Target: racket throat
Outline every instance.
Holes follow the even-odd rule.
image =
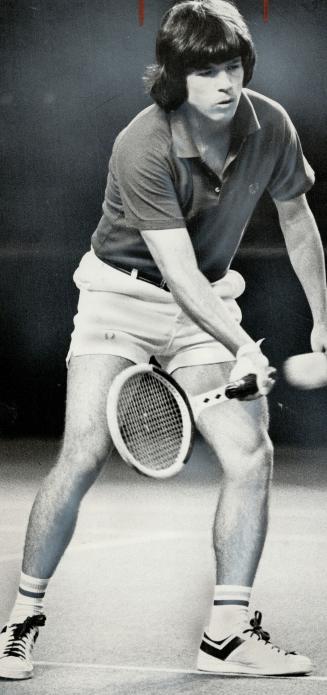
[[[226,395],[225,390],[220,387],[194,397],[192,395],[191,401],[192,409],[195,422],[197,421],[199,416],[201,412],[205,409],[226,401],[230,399]]]

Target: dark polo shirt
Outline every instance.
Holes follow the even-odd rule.
[[[160,273],[139,232],[145,230],[157,230],[160,235],[167,229],[187,227],[200,269],[211,282],[224,276],[232,261],[257,202],[266,189],[275,200],[288,200],[308,191],[314,182],[314,174],[303,154],[296,130],[285,110],[277,103],[251,90],[244,89],[233,122],[232,142],[221,180],[203,163],[188,130],[183,106],[168,115],[155,104],[144,110],[117,136],[110,161],[102,218],[92,237],[92,245],[97,256],[106,262],[131,268],[135,267],[157,280],[161,279]]]

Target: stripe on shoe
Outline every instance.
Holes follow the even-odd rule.
[[[244,600],[224,599],[214,599],[214,605],[240,605],[248,607],[249,605],[249,601]]]
[[[221,648],[219,646],[220,643],[212,640],[205,634],[200,646],[200,650],[213,657],[217,658],[222,661],[226,660],[234,650],[244,643],[243,639],[237,636],[230,640],[226,645],[226,639],[222,641],[225,642],[225,646]],[[210,642],[205,641],[206,637]]]

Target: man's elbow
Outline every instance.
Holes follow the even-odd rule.
[[[163,276],[171,292],[179,295],[192,293],[193,289],[197,286],[199,279],[202,274],[198,267],[196,266],[190,268],[185,264],[175,267],[163,271]]]
[[[274,201],[277,208],[280,223],[282,228],[291,228],[302,224],[306,221],[312,220],[312,213],[305,195],[304,194],[288,201]]]

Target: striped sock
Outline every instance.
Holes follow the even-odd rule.
[[[221,640],[232,634],[241,634],[248,626],[248,609],[251,591],[251,587],[247,587],[230,585],[215,585],[214,600],[207,632],[212,639]]]
[[[15,603],[9,619],[9,624],[20,623],[24,621],[26,617],[41,614],[43,611],[43,600],[49,579],[41,579],[29,576],[22,572],[18,591]]]

